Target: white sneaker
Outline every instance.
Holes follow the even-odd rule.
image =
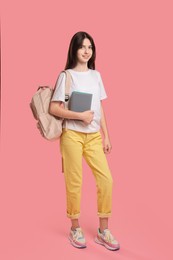
[[[101,233],[99,229],[98,228],[97,237],[95,238],[95,242],[106,247],[107,249],[112,250],[116,250],[120,249],[120,246],[117,240],[115,240],[115,239],[111,233],[109,229],[106,229]]]
[[[71,243],[74,247],[80,248],[84,248],[86,247],[86,243],[85,239],[84,234],[81,228],[79,228],[81,227],[77,228],[73,231],[74,230],[70,230],[69,239]]]

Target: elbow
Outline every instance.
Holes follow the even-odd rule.
[[[55,102],[50,102],[48,113],[49,111],[49,115],[50,114],[54,116],[61,117],[61,112],[59,108],[60,108],[59,103]]]
[[[48,110],[49,114],[52,114],[52,103],[50,101],[49,109]]]
[[[54,105],[51,101],[49,107],[48,113],[49,111],[49,114],[54,115],[55,115],[55,110]]]

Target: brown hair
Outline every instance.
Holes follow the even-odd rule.
[[[82,31],[79,32],[77,32],[72,38],[69,47],[67,60],[65,68],[65,70],[67,69],[71,69],[75,67],[77,63],[77,51],[81,46],[85,38],[89,39],[91,43],[93,52],[91,57],[88,62],[88,68],[93,69],[94,71],[95,67],[96,51],[96,49],[93,38],[87,33]]]

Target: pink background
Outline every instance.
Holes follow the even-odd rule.
[[[172,98],[173,78],[173,41],[172,34],[173,30],[172,1],[129,1],[117,1],[113,0],[103,1],[81,1],[77,0],[69,1],[17,1],[3,1],[1,9],[2,84],[1,167],[0,196],[1,200],[0,227],[0,256],[1,260],[62,259],[93,259],[148,260],[166,260],[173,259],[172,247],[173,219],[172,205],[173,157],[173,124],[172,120],[173,104]],[[78,250],[71,246],[67,238],[70,227],[70,221],[66,218],[65,188],[61,165],[58,142],[49,142],[43,139],[36,128],[36,122],[32,116],[29,105],[32,96],[39,85],[49,85],[54,86],[58,74],[65,66],[69,42],[74,33],[81,30],[86,31],[93,36],[97,49],[96,69],[100,71],[109,98],[104,103],[113,150],[108,159],[115,183],[113,197],[113,213],[108,225],[121,244],[121,250],[117,252],[111,252],[93,242],[98,224],[96,201],[96,189],[94,179],[88,167],[84,162],[84,174],[80,223],[85,233],[88,246],[86,250]]]

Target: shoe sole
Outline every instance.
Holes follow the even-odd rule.
[[[106,247],[108,249],[112,251],[116,251],[120,249],[120,246],[116,247],[118,248],[113,248],[107,245],[106,243],[102,242],[96,237],[95,240],[96,243]]]
[[[75,242],[69,237],[68,237],[70,241],[71,244],[75,247],[79,249],[83,249],[86,248],[86,245],[80,245],[82,246],[75,244]]]

